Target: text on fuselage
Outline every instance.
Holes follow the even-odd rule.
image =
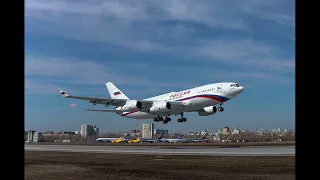
[[[189,94],[190,93],[190,89],[189,91],[186,91],[174,94],[170,96],[170,100],[173,99],[175,99],[183,97],[183,95]]]

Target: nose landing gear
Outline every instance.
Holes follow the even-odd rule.
[[[222,102],[218,108],[218,112],[223,112],[224,110],[223,106],[222,108],[223,103]]]
[[[179,123],[186,122],[187,120],[188,119],[183,117],[183,113],[180,113],[181,118],[178,118],[177,121]]]

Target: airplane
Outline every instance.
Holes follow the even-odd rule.
[[[161,139],[162,142],[175,143],[180,142],[184,142],[183,138],[182,140],[183,135],[181,135],[177,138],[171,138]]]
[[[128,141],[128,143],[141,143],[146,142],[150,143],[161,142],[161,139],[164,134],[163,132],[158,138],[140,138],[140,137],[136,139]]]
[[[101,98],[78,96],[69,95],[59,87],[60,94],[65,98],[85,100],[94,105],[101,104],[106,106],[114,106],[115,109],[104,109],[100,110],[88,109],[85,111],[104,112],[112,112],[125,117],[139,120],[151,119],[155,122],[159,122],[162,121],[164,125],[171,121],[170,115],[181,115],[177,120],[178,123],[186,122],[187,118],[184,117],[184,113],[191,112],[197,112],[199,116],[206,116],[215,114],[217,112],[224,112],[223,103],[224,103],[238,96],[245,88],[238,83],[230,82],[224,82],[209,84],[176,92],[171,92],[145,99],[139,100],[134,100],[130,99],[119,89],[111,82],[105,83],[111,98]],[[215,106],[219,104],[218,108]]]
[[[207,134],[206,132],[205,135],[201,138],[187,138],[183,139],[183,142],[196,142],[194,143],[199,142],[206,142],[210,140],[206,138]]]
[[[120,139],[118,138],[98,138],[97,137],[96,142],[105,143],[112,142],[113,140]]]
[[[122,137],[118,138],[98,138],[97,137],[96,142],[105,143],[111,142],[115,140],[118,140]],[[128,133],[124,138],[125,138],[126,140],[129,135]]]
[[[125,137],[121,137],[110,142],[115,143],[126,143],[130,140],[127,138],[128,136],[127,134]]]

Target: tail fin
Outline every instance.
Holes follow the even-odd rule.
[[[182,139],[183,135],[180,135],[178,139]]]
[[[107,81],[106,86],[110,95],[112,99],[129,99],[126,95],[121,92],[113,83],[109,82],[108,83]]]
[[[157,138],[160,139],[163,137],[164,133],[163,133]]]
[[[207,133],[205,133],[205,135],[201,138],[204,139],[205,139],[207,135]]]

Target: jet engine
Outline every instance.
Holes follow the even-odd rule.
[[[201,116],[206,116],[214,114],[218,111],[217,110],[216,106],[209,106],[204,108],[200,111],[198,111],[198,115]]]
[[[139,101],[133,100],[129,100],[125,102],[127,103],[123,106],[121,108],[122,111],[133,112],[131,111],[136,111],[142,108],[142,103]]]
[[[153,113],[160,113],[169,112],[171,110],[171,106],[170,102],[160,101],[162,102],[155,102],[151,108],[150,107],[150,112]]]

